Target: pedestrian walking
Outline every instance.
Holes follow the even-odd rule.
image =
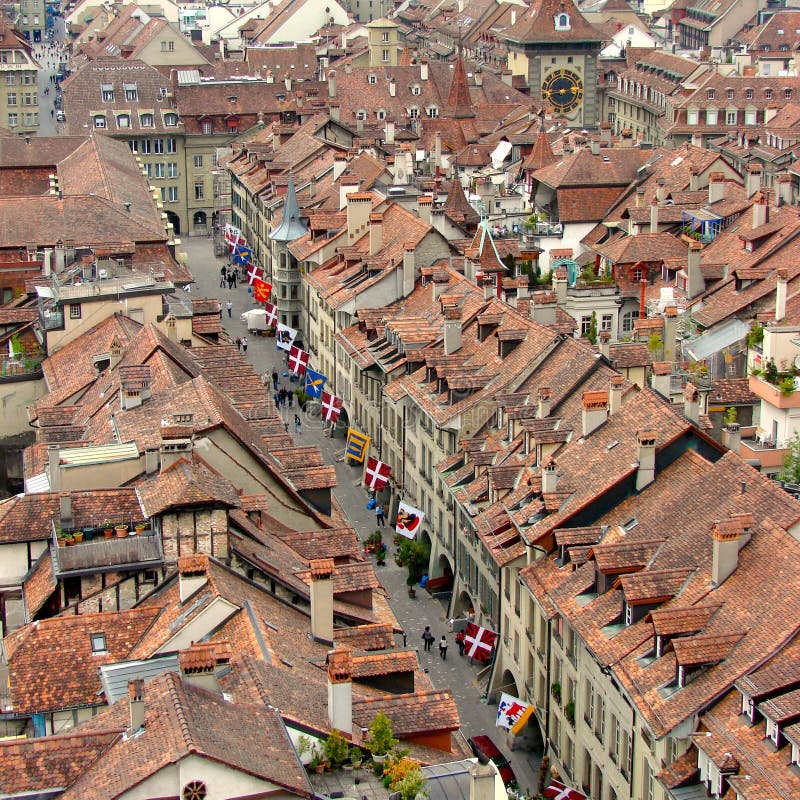
[[[465,647],[465,635],[463,631],[458,631],[455,636],[455,641],[457,645],[459,651],[459,655],[462,656],[464,655]]]
[[[430,626],[425,626],[423,633],[421,637],[424,643],[424,652],[431,652],[432,644],[435,638],[430,630]]]
[[[376,523],[381,527],[385,527],[384,509],[382,504],[378,503],[375,507],[376,517]]]
[[[277,410],[278,409],[280,408],[280,397],[278,392],[274,392],[274,399]]]
[[[242,339],[237,337],[235,341],[238,350],[241,354],[242,346]]]
[[[241,346],[243,354],[246,354],[247,352],[248,345],[249,343],[246,336],[241,338]]]
[[[229,318],[233,317],[232,316],[232,301],[228,300],[226,304],[227,313]]]
[[[219,283],[220,288],[224,288],[227,278],[227,270],[225,265],[223,265],[220,270],[220,285]]]
[[[288,406],[290,409],[293,408],[293,401],[294,395],[293,391],[289,390],[287,392],[287,396]]]
[[[440,656],[442,660],[446,660],[446,656],[448,644],[445,635],[443,634],[439,642],[439,650]]]
[[[300,417],[296,414],[295,413],[294,418],[295,433],[299,435],[301,432],[301,422]]]
[[[237,271],[235,268],[232,273],[232,277],[233,289],[237,288]]]
[[[276,392],[278,389],[278,382],[279,378],[278,373],[277,371],[273,371],[271,375],[274,389]]]
[[[286,389],[283,387],[281,387],[278,393],[279,397],[279,403],[282,408],[286,402]]]

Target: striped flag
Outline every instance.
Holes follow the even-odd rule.
[[[353,428],[348,428],[345,453],[350,458],[359,463],[364,461],[370,442],[370,437]]]

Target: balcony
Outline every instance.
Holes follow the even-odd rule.
[[[138,534],[120,538],[96,538],[69,546],[58,546],[55,535],[51,551],[56,575],[61,575],[88,572],[101,572],[120,569],[153,569],[162,565],[164,560],[159,536],[151,528]]]
[[[714,240],[722,228],[723,219],[717,215],[705,209],[697,209],[682,212],[682,238],[686,243],[695,241],[706,244]]]
[[[794,389],[794,378],[787,376],[779,376],[777,385],[755,375],[750,375],[749,380],[749,387],[751,391],[774,408],[787,409],[800,408],[800,393]]]

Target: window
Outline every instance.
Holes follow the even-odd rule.
[[[711,100],[715,99],[715,90],[713,89],[708,89],[707,92],[707,99]]]
[[[644,760],[643,779],[643,792],[644,790],[643,800],[654,800],[655,784],[653,769],[648,760]]]
[[[175,43],[173,39],[168,41],[161,41],[161,52],[173,52],[175,49]]]
[[[106,128],[106,121],[105,116],[99,115],[94,116],[94,127],[99,129]]]
[[[625,613],[625,625],[629,626],[633,624],[633,607],[628,603],[624,601]]]
[[[13,73],[10,73],[6,74],[6,85],[16,85],[16,75]]]
[[[765,99],[769,100],[772,99],[773,94],[772,89],[767,88],[769,89],[765,89],[765,94],[764,92]]]
[[[37,105],[37,95],[34,91],[34,93],[25,92],[23,96],[23,105],[28,106]]]
[[[708,109],[706,112],[706,125],[716,125],[718,118],[718,113],[717,109]]]
[[[179,119],[178,115],[174,113],[168,113],[164,115],[164,121],[165,125],[169,127],[173,127],[178,125]],[[206,133],[205,129],[203,132]]]
[[[130,115],[126,114],[120,114],[117,118],[117,126],[120,128],[130,128]]]
[[[390,51],[387,49],[383,49],[382,52],[382,62],[386,63],[390,61]]]
[[[160,188],[161,200],[162,202],[166,201],[166,187],[162,186]]]
[[[386,116],[386,112],[384,109],[380,109],[376,111],[376,118],[379,120],[385,120]]]
[[[781,43],[779,46],[779,51],[783,52],[787,52],[789,49],[789,45],[786,43]]]
[[[783,92],[784,99],[789,100],[792,98],[792,89],[790,88],[785,88]]]
[[[194,187],[194,192],[195,200],[204,200],[204,182],[195,182]]]
[[[745,125],[755,125],[757,121],[757,114],[755,109],[746,109],[745,112]]]
[[[368,83],[371,85],[376,85],[377,83],[377,76],[374,74],[370,74],[368,77]]]
[[[152,178],[152,167],[153,165],[149,163],[143,165],[148,179]]]
[[[81,319],[82,315],[82,311],[80,303],[69,304],[69,315],[70,319]]]
[[[687,110],[687,125],[698,125],[698,110]]]
[[[140,123],[141,127],[153,127],[154,123],[154,118],[153,114],[145,113],[140,116]]]
[[[101,97],[104,102],[114,102],[114,89],[112,84],[102,84],[101,87]]]
[[[169,178],[178,178],[178,162],[168,162],[167,167],[167,174]]]
[[[367,114],[366,110],[360,109],[355,114],[357,120],[362,120],[360,121],[366,120]]]
[[[201,781],[191,781],[185,785],[182,791],[182,800],[205,800],[207,793],[206,785]]]
[[[601,318],[601,330],[610,332],[612,328],[613,315],[609,314],[603,314]]]
[[[389,33],[386,31],[382,33],[382,41],[385,42],[389,42]]]
[[[154,167],[154,178],[165,178],[165,165],[162,161],[153,165]]]
[[[140,142],[140,152],[143,154],[150,154],[152,151],[152,144],[151,140],[147,139],[141,139]]]
[[[438,108],[436,106],[432,106],[428,108],[427,107],[426,112],[427,116],[431,118],[436,118],[439,114]]]
[[[623,314],[622,323],[622,327],[623,333],[629,333],[633,331],[634,325],[634,321],[639,318],[639,313],[638,309],[633,311],[630,311]]]
[[[206,121],[205,120],[202,124],[202,133],[205,135],[210,135],[212,132],[212,126],[210,122]]]
[[[745,90],[745,96],[747,100],[753,99],[754,95],[754,90],[749,88]]]
[[[128,141],[129,147],[132,153],[138,153],[138,141],[136,140],[130,140]]]
[[[201,154],[199,155],[194,155],[193,159],[194,167],[197,169],[203,169],[203,155]]]
[[[168,189],[168,200],[171,202],[177,202],[178,198],[178,187],[170,186]]]
[[[728,100],[730,100],[734,98],[734,90],[732,89],[727,89],[726,92],[726,96]]]
[[[418,85],[413,85],[411,88],[411,94],[414,96],[419,96],[421,93],[421,87]]]
[[[125,93],[125,97],[127,101],[134,102],[138,100],[138,93],[136,84],[124,84]]]
[[[412,120],[418,118],[419,114],[419,108],[415,107],[413,107],[409,109],[409,116]]]
[[[177,153],[177,140],[174,138],[166,138],[166,153]]]
[[[159,138],[153,140],[153,152],[157,154],[164,154],[164,140]]]
[[[7,97],[7,104],[10,106],[16,106],[17,104],[17,94],[15,93],[9,93]]]
[[[585,315],[581,317],[581,336],[584,337],[588,335],[591,325],[591,316]]]
[[[646,278],[644,268],[638,267],[632,272],[632,281],[638,282]]]
[[[570,24],[569,15],[565,13],[557,14],[554,21],[555,23],[555,29],[558,31],[566,31],[570,30]]]
[[[106,653],[107,649],[106,638],[105,634],[101,633],[94,633],[90,635],[91,648],[93,654]],[[80,308],[79,304],[77,308]]]
[[[734,109],[733,111],[726,111],[726,125],[737,125],[737,113]]]

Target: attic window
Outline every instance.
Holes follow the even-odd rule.
[[[568,31],[571,29],[570,24],[570,19],[568,13],[559,13],[554,18],[554,25],[556,31]]]
[[[368,77],[368,83],[371,85],[376,85],[377,83],[377,76],[374,74],[370,74]]]
[[[121,114],[117,116],[117,126],[120,128],[130,128],[130,114]]]
[[[167,126],[176,126],[178,123],[178,115],[173,113],[169,113],[164,115],[164,124]],[[206,131],[203,132],[206,133]]]
[[[182,800],[205,800],[207,793],[206,785],[203,782],[198,780],[199,781],[192,781],[185,785],[182,791]]]
[[[101,84],[101,97],[104,102],[114,102],[114,89],[113,84]]]
[[[638,519],[635,517],[624,523],[622,527],[627,533],[634,528],[639,524]]]
[[[102,633],[90,634],[90,640],[92,652],[94,654],[105,654],[107,651],[106,636]]]
[[[379,120],[385,120],[386,116],[386,111],[383,109],[378,109],[376,112],[376,118]]]
[[[411,86],[411,93],[413,96],[417,96],[421,95],[421,88],[420,86],[415,84]]]
[[[745,98],[749,100],[753,99],[754,95],[754,90],[750,88],[749,88],[745,90]]]
[[[713,88],[707,90],[707,99],[711,100],[715,99],[715,91]]]
[[[131,84],[124,84],[125,98],[129,101],[138,101],[138,94],[137,87],[135,83]]]
[[[783,93],[784,97],[784,99],[788,100],[792,98],[792,89],[790,88],[785,88]]]
[[[772,99],[773,94],[772,89],[767,88],[769,89],[765,89],[765,99],[769,100]]]
[[[106,121],[105,116],[101,115],[96,115],[94,118],[94,128],[106,128]]]
[[[149,113],[145,113],[140,115],[140,123],[141,127],[154,127],[154,115]]]
[[[366,120],[367,116],[367,112],[363,109],[359,109],[356,113],[356,119],[362,121]]]
[[[227,98],[230,103],[234,104],[237,102],[238,98],[236,95],[232,95]]]
[[[730,100],[734,98],[734,90],[732,89],[727,89],[726,92],[726,98]]]

